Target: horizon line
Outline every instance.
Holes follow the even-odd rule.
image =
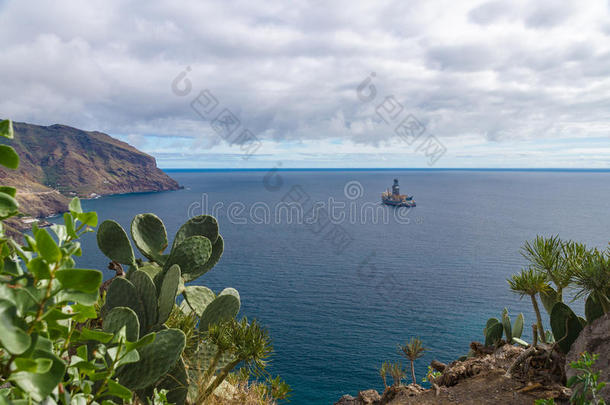
[[[267,171],[271,170],[282,171],[397,171],[395,170],[404,171],[518,171],[525,172],[529,171],[546,172],[610,172],[610,168],[521,168],[517,167],[513,168],[427,168],[423,167],[413,168],[365,168],[317,168],[313,167],[309,168],[287,168],[270,167],[266,168],[160,168],[160,170],[173,172],[182,171]]]

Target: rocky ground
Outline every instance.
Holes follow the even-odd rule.
[[[431,365],[443,373],[435,379],[433,388],[425,389],[417,385],[400,386],[389,387],[381,394],[374,390],[361,391],[356,397],[345,395],[334,405],[404,405],[419,404],[423,405],[476,404],[533,404],[536,399],[554,398],[556,404],[567,404],[572,391],[565,386],[566,377],[573,375],[573,370],[567,365],[577,359],[584,350],[601,355],[594,366],[601,371],[602,381],[610,381],[610,313],[585,328],[565,357],[547,345],[540,345],[536,352],[508,372],[519,356],[524,354],[525,348],[505,344],[494,351],[475,342],[470,346],[476,355],[463,361],[456,361],[446,366],[434,361]],[[606,401],[610,404],[610,384],[601,392]]]

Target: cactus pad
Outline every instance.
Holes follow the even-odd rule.
[[[600,303],[595,301],[592,295],[589,295],[586,300],[585,305],[585,313],[586,319],[589,324],[598,318],[604,315],[603,309]]]
[[[166,329],[156,333],[156,337],[152,343],[138,349],[140,361],[123,365],[117,372],[119,383],[133,390],[143,389],[156,383],[173,368],[176,363],[179,359],[185,346],[185,336],[183,332],[177,329]]]
[[[136,287],[128,280],[122,277],[118,277],[113,280],[108,289],[106,297],[106,307],[109,312],[116,307],[127,307],[133,310],[136,314],[139,320],[146,320],[146,313],[143,304],[138,295]]]
[[[498,323],[493,323],[490,327],[486,329],[486,333],[485,346],[489,346],[496,345],[502,338],[504,330],[502,323],[496,322]]]
[[[515,338],[520,339],[522,335],[524,324],[524,317],[522,313],[520,313],[514,323],[512,329],[512,337]]]
[[[164,277],[160,287],[158,301],[158,323],[164,323],[169,318],[170,314],[174,307],[181,276],[180,272],[180,268],[178,265],[174,265],[169,268]]]
[[[502,323],[507,342],[511,342],[512,340],[512,327],[510,317],[509,317],[507,308],[504,308],[502,315]]]
[[[148,262],[138,268],[139,271],[143,271],[144,272],[156,283],[156,278],[159,273],[161,273],[162,269],[158,264],[150,262]]]
[[[550,321],[551,326],[554,337],[561,350],[564,354],[568,353],[572,344],[576,339],[583,328],[579,319],[569,307],[561,302],[557,302],[553,307],[551,314]]]
[[[139,298],[143,305],[145,315],[145,319],[140,319],[141,334],[144,334],[150,330],[157,323],[158,315],[158,307],[156,287],[152,280],[147,273],[139,270],[137,270],[130,275],[129,279],[135,287]]]
[[[129,342],[136,342],[139,338],[139,334],[140,326],[138,318],[135,312],[129,308],[125,307],[115,307],[107,313],[103,320],[103,331],[110,333],[117,333],[124,325],[126,328],[126,337]]]
[[[212,246],[212,252],[210,257],[201,270],[202,275],[206,273],[216,265],[220,259],[223,253],[224,249],[224,241],[221,235],[219,235],[216,241]]]
[[[209,325],[232,319],[238,314],[240,307],[240,300],[239,293],[234,288],[226,288],[210,303],[207,306],[203,312],[200,319],[199,328],[202,331],[207,331],[209,326]]]
[[[216,243],[219,233],[217,220],[212,216],[208,215],[200,215],[189,219],[186,223],[181,226],[175,236],[173,243],[172,250],[186,239],[192,236],[203,236],[209,239],[212,244]]]
[[[97,236],[97,242],[100,249],[104,254],[112,260],[122,264],[131,265],[135,265],[135,260],[134,253],[126,233],[122,227],[117,222],[110,220],[106,220],[98,227]]]
[[[559,301],[558,295],[556,291],[551,287],[547,287],[549,288],[545,291],[541,292],[539,295],[542,303],[545,309],[549,315],[551,314],[554,304]]]
[[[197,278],[206,272],[205,266],[210,257],[212,250],[212,245],[209,239],[203,236],[191,236],[183,241],[172,249],[171,253],[164,266],[164,273],[173,265],[178,263],[184,280],[188,282]]]
[[[163,222],[154,214],[148,213],[146,214],[139,214],[134,217],[131,224],[131,233],[133,241],[140,252],[147,258],[162,264],[164,262],[163,251],[168,245],[167,233]]]
[[[183,293],[186,302],[191,309],[199,316],[201,316],[207,306],[211,302],[215,299],[216,296],[213,291],[208,288],[204,286],[187,286]]]

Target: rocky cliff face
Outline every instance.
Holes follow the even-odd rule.
[[[585,327],[571,347],[570,351],[566,357],[566,365],[565,363],[566,377],[568,379],[577,374],[576,370],[573,369],[568,365],[572,362],[578,361],[582,353],[586,351],[590,353],[598,354],[599,356],[593,367],[594,371],[600,371],[600,381],[610,381],[610,312],[597,319]],[[600,393],[605,401],[610,404],[610,384],[607,384]]]
[[[66,210],[69,199],[74,196],[89,198],[99,195],[136,192],[175,190],[179,188],[179,184],[158,168],[154,158],[125,143],[99,132],[89,132],[62,125],[42,126],[23,123],[14,123],[15,138],[12,140],[0,139],[1,143],[9,144],[14,147],[21,159],[19,169],[13,172],[0,167],[0,176],[2,184],[16,186],[18,190],[17,198],[20,203],[22,212],[37,217],[52,215]]]

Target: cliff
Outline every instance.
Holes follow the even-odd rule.
[[[122,193],[174,190],[179,189],[179,184],[158,168],[155,159],[124,142],[115,139],[104,133],[84,131],[64,125],[41,126],[24,123],[14,123],[15,138],[11,140],[0,138],[0,143],[10,144],[20,156],[20,165],[18,170],[12,171],[0,167],[0,176],[3,185],[12,185],[18,189],[17,199],[24,214],[34,217],[44,217],[66,211],[69,200],[75,195],[83,198]]]

